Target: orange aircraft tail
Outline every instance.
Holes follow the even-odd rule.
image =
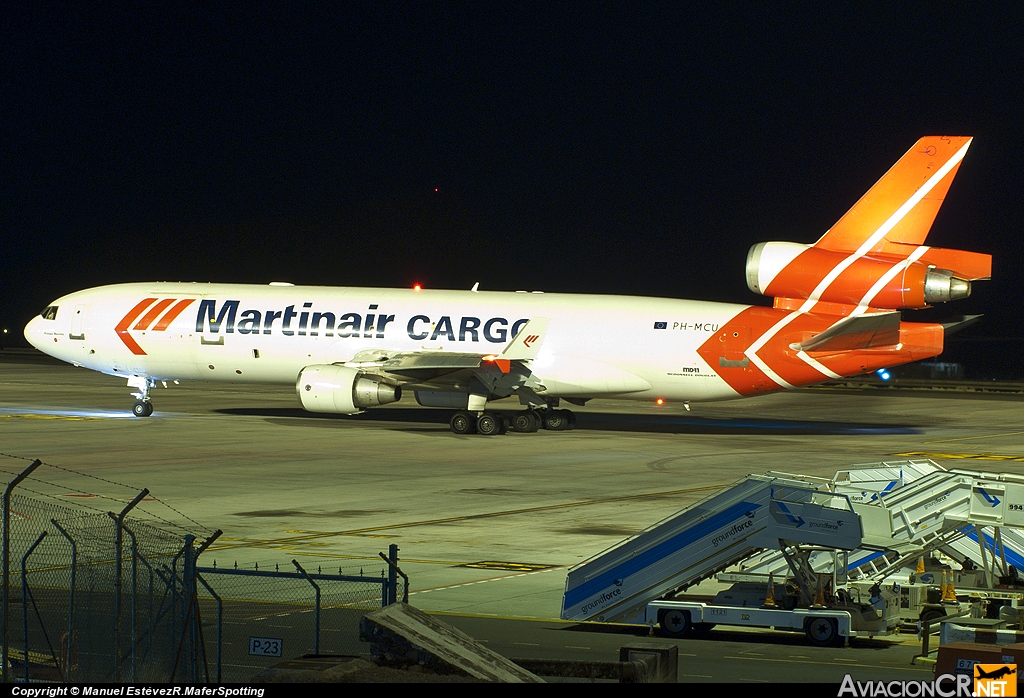
[[[972,139],[968,137],[929,136],[921,139],[828,231],[813,245],[779,242],[760,243],[751,249],[747,262],[748,286],[755,292],[776,298],[776,307],[829,312],[842,315],[858,310],[919,308],[969,296],[972,281],[991,277],[991,255],[929,247],[923,244]]]

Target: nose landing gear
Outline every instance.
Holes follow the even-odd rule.
[[[144,376],[130,376],[127,381],[128,387],[137,389],[137,391],[132,393],[136,400],[132,407],[132,412],[135,417],[147,417],[153,414],[154,408],[149,396],[149,388],[155,385],[155,381]]]

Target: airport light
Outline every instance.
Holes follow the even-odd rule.
[[[880,380],[886,381],[890,380],[891,376],[887,369],[883,368],[876,371],[876,374],[882,379]]]

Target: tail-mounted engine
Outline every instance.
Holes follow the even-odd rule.
[[[382,377],[340,365],[312,365],[304,368],[300,373],[297,380],[296,389],[303,408],[310,412],[353,414],[361,412],[367,408],[395,402],[401,399],[401,387],[384,382]]]
[[[865,305],[881,309],[918,309],[937,303],[967,298],[971,292],[971,281],[990,277],[991,257],[983,254],[938,248],[912,247],[913,253],[903,257],[880,254],[860,255],[790,242],[767,242],[754,245],[747,255],[746,274],[748,287],[756,293],[770,297],[808,299],[815,293],[815,300],[848,305]]]

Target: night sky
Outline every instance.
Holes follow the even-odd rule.
[[[947,357],[967,363],[969,375],[1020,377],[1020,309],[1024,299],[1021,234],[1024,206],[1020,159],[1024,121],[1024,16],[953,3],[912,11],[897,9],[794,11],[738,4],[697,11],[692,3],[511,3],[163,4],[27,3],[7,8],[0,24],[0,323],[19,341],[23,324],[58,295],[105,283],[154,280],[443,287],[632,294],[769,304],[746,288],[743,271],[747,248],[765,239],[813,243],[922,135],[975,135],[927,243],[994,254],[994,281],[976,284],[970,301],[903,316],[912,321],[981,311],[987,318],[950,343]]]

